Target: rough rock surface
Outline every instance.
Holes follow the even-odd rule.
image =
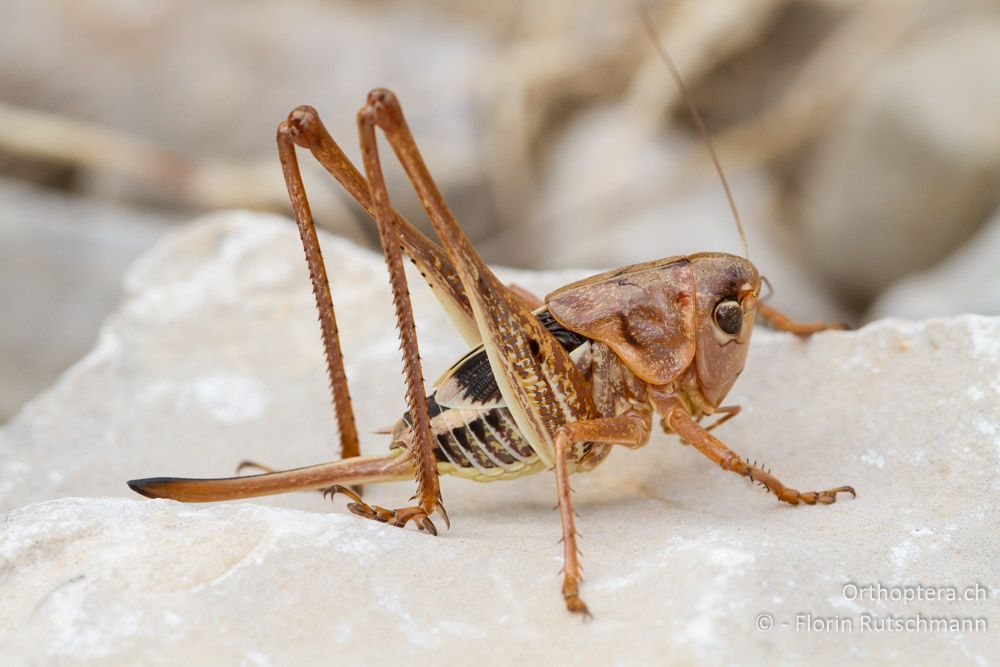
[[[208,507],[138,499],[123,486],[126,479],[157,474],[225,475],[243,457],[289,467],[331,458],[335,439],[311,297],[294,227],[281,219],[237,213],[199,222],[168,238],[130,269],[125,302],[106,323],[96,348],[0,432],[0,638],[5,664],[309,664],[563,662],[586,664],[925,664],[988,665],[1000,652],[996,558],[1000,456],[1000,319],[969,316],[924,322],[880,321],[857,332],[820,334],[809,341],[758,331],[745,372],[729,398],[745,412],[717,432],[740,453],[767,462],[782,479],[803,489],[853,483],[860,495],[827,507],[787,507],[668,437],[657,434],[645,450],[617,452],[596,472],[574,479],[587,578],[582,591],[596,618],[588,624],[564,612],[559,592],[559,528],[549,474],[491,486],[447,478],[442,489],[454,526],[439,539],[358,519],[310,493]],[[381,260],[342,241],[324,237],[363,432],[391,423],[402,408],[396,346]],[[431,378],[463,351],[425,290],[414,286],[423,355]],[[987,599],[965,602],[872,600],[849,585],[981,586]],[[865,614],[987,619],[986,631],[863,631]],[[798,614],[850,620],[854,630],[807,631],[796,627]],[[540,293],[580,273],[505,275]],[[413,491],[406,485],[371,488],[378,504],[402,503]],[[384,449],[384,436],[370,435],[363,444],[368,453]]]

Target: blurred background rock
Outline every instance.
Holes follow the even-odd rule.
[[[630,0],[298,2],[257,1],[0,0],[0,421],[6,418],[90,347],[101,319],[116,304],[122,268],[166,230],[201,211],[230,207],[288,211],[273,144],[274,127],[296,104],[314,104],[349,155],[357,156],[354,116],[370,87],[389,86],[398,93],[433,173],[462,224],[490,262],[533,268],[580,266],[606,268],[684,252],[740,249],[722,189],[672,80],[642,30]],[[994,2],[971,0],[645,0],[651,15],[710,127],[748,229],[751,257],[776,288],[773,303],[802,318],[844,319],[856,324],[877,316],[925,317],[963,312],[1000,313],[1000,76],[1000,11]],[[330,230],[375,247],[375,229],[310,160],[302,159],[317,221]],[[390,190],[399,209],[420,225],[424,221],[399,169],[388,159]]]

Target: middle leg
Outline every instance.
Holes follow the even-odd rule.
[[[650,415],[633,414],[625,416],[574,422],[561,427],[556,433],[554,449],[554,468],[562,527],[564,556],[562,593],[568,610],[575,613],[582,613],[588,618],[591,614],[579,594],[580,573],[579,554],[574,512],[570,495],[571,491],[569,480],[569,461],[573,445],[580,442],[597,442],[623,445],[634,448],[645,444],[650,434]]]

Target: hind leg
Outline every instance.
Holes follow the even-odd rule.
[[[390,203],[379,158],[374,127],[371,116],[364,109],[357,115],[360,143],[374,215],[378,226],[390,282],[402,354],[406,389],[406,402],[412,419],[407,450],[413,460],[417,482],[416,505],[395,510],[386,510],[365,505],[356,500],[351,509],[360,515],[401,526],[412,520],[420,527],[436,535],[436,531],[429,517],[435,510],[445,515],[441,499],[437,465],[431,432],[429,415],[412,308],[402,260],[400,228]]]
[[[410,259],[443,307],[456,329],[470,345],[478,345],[479,339],[470,304],[457,274],[446,252],[390,207],[390,212],[403,250]],[[308,106],[299,106],[278,127],[279,152],[283,155],[295,146],[309,150],[314,158],[336,179],[358,204],[377,222],[376,213],[368,182],[346,156],[327,131],[316,110]],[[285,167],[286,179],[300,180],[295,163]],[[282,156],[283,167],[286,161]]]

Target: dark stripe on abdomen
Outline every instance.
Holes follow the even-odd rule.
[[[508,470],[515,471],[537,461],[537,457],[527,442],[521,436],[514,423],[510,412],[505,408],[495,408],[482,411],[444,408],[440,416],[430,422],[436,437],[435,455],[438,461],[450,463],[460,469],[476,471],[485,476],[499,475]],[[455,425],[459,419],[461,425]]]

